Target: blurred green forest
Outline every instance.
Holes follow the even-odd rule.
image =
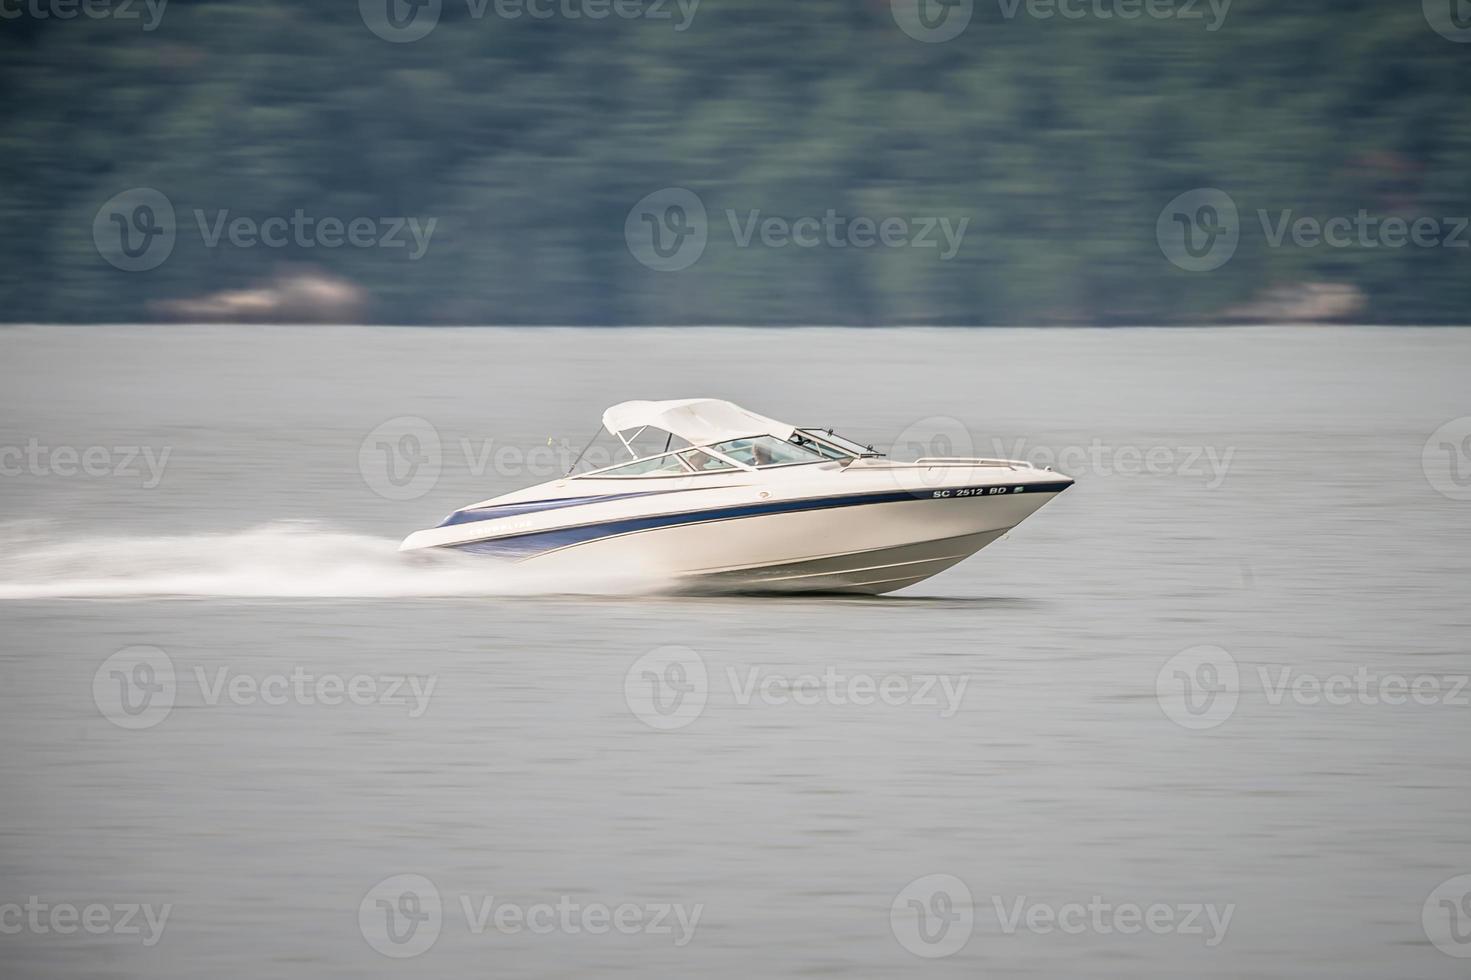
[[[0,0],[0,217],[0,292],[6,321],[125,322],[166,318],[172,301],[254,287],[302,267],[362,289],[366,322],[442,324],[1184,324],[1219,320],[1270,291],[1310,282],[1348,287],[1363,298],[1352,319],[1388,323],[1471,322],[1471,248],[1270,245],[1255,212],[1452,218],[1471,214],[1471,47],[1432,31],[1419,0],[1235,0],[1216,31],[1205,0],[1197,18],[1037,17],[1005,0],[978,0],[965,32],[943,43],[923,43],[901,30],[888,0],[703,0],[688,23],[672,0],[668,18],[507,18],[471,0],[443,0],[434,29],[417,41],[390,44],[367,27],[365,11],[390,0],[170,0],[153,30],[145,0],[131,0],[133,17],[39,16],[70,0]],[[969,218],[962,247],[950,262],[935,249],[740,246],[725,215],[821,216],[830,209],[847,216]],[[437,218],[425,255],[406,248],[206,245],[193,214],[228,215]],[[647,269],[627,247],[624,224],[636,202],[663,187],[688,187],[709,207],[709,243],[697,262],[678,272]],[[1210,272],[1171,265],[1156,238],[1156,219],[1174,196],[1205,186],[1225,190],[1240,207],[1240,243],[1230,261]],[[103,203],[136,186],[160,190],[177,210],[177,242],[165,262],[145,272],[114,269],[93,241]]]

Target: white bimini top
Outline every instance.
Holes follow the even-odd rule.
[[[658,401],[635,400],[619,403],[607,409],[602,417],[604,427],[613,435],[649,427],[670,433],[696,446],[719,442],[731,439],[766,434],[784,440],[790,439],[796,429],[792,426],[746,410],[728,401],[708,398],[692,398]]]

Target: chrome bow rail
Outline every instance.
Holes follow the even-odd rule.
[[[1035,469],[1029,461],[967,457],[923,457],[913,461],[910,465],[960,465],[1002,467],[1013,469]]]

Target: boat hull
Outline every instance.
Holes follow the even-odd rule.
[[[817,593],[881,595],[914,585],[961,562],[1006,533],[1004,529],[956,537],[791,562],[715,572],[687,573],[672,589],[685,594],[772,594]]]
[[[630,578],[657,583],[660,590],[684,593],[887,593],[922,581],[973,555],[1028,517],[1060,491],[961,498],[908,499],[779,513],[709,518],[643,530],[635,530],[565,547],[524,559],[524,563],[544,574],[582,574],[589,568],[627,572]]]

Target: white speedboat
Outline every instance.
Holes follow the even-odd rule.
[[[912,585],[960,562],[1004,534],[1072,484],[1070,477],[1022,461],[972,458],[924,458],[900,463],[824,429],[792,426],[715,399],[623,402],[603,413],[603,425],[631,460],[562,478],[467,506],[449,515],[440,525],[410,534],[400,550],[450,548],[528,563],[554,576],[565,571],[570,580],[592,568],[627,572],[628,579],[679,592],[824,592],[882,594]],[[633,446],[652,431],[662,435],[662,447],[643,455]]]

